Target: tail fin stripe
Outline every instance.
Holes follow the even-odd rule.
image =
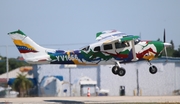
[[[16,31],[8,33],[8,34],[12,39],[17,48],[25,60],[31,63],[35,63],[39,61],[37,60],[49,60],[50,58],[51,57],[47,54],[46,50],[48,49],[41,46],[36,43],[29,37],[22,32],[23,31],[17,30],[19,31]],[[49,61],[45,62],[42,63],[49,63]],[[51,51],[56,51],[53,49],[51,49]]]
[[[14,40],[15,45],[19,46],[23,46],[28,48],[31,49],[35,50],[32,46],[28,44],[23,42],[20,40],[15,40],[14,38],[13,42]]]
[[[20,53],[24,53],[35,52],[33,53],[39,52],[30,48],[25,47],[27,46],[22,46],[16,45],[16,46],[20,52]]]

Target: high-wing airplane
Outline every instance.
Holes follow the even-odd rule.
[[[87,65],[114,65],[112,68],[112,73],[116,75],[123,76],[125,75],[126,71],[121,65],[123,63],[127,63],[144,60],[148,61],[150,67],[149,68],[149,72],[154,75],[157,71],[157,67],[153,65],[152,65],[150,61],[161,56],[163,51],[167,47],[171,45],[170,43],[165,43],[161,41],[141,41],[138,36],[132,35],[128,35],[124,33],[114,30],[109,30],[101,32],[96,33],[96,38],[97,42],[90,44],[82,49],[69,51],[54,49],[45,48],[41,46],[36,43],[30,38],[20,30],[19,30],[12,32],[8,33],[12,39],[14,43],[25,60],[27,62],[31,64],[66,64]]]

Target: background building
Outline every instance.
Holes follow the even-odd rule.
[[[122,95],[122,90],[125,90],[125,95],[129,96],[136,95],[143,95],[141,96],[147,95],[151,96],[152,95],[176,95],[180,94],[179,89],[180,91],[180,59],[173,58],[169,58],[167,61],[166,58],[162,58],[157,60],[152,61],[153,65],[157,66],[158,70],[159,71],[155,74],[150,74],[149,69],[149,64],[145,61],[126,64],[127,65],[123,64],[122,65],[126,70],[126,75],[122,77],[112,74],[111,70],[112,66],[112,65],[90,66],[78,66],[75,68],[65,68],[64,65],[34,65],[33,68],[34,77],[36,78],[38,83],[37,85],[39,86],[44,76],[63,76],[63,80],[66,82],[70,82],[72,87],[72,85],[76,79],[81,77],[86,76],[97,82],[97,86],[101,89],[105,89],[109,91],[109,95],[111,96],[115,96]],[[69,96],[71,91],[69,86],[65,86],[62,90],[67,89],[67,96]]]
[[[112,74],[111,69],[113,65],[89,66],[82,66],[72,67],[68,68],[63,65],[33,65],[33,71],[32,68],[24,67],[18,68],[14,70],[4,74],[0,75],[1,86],[5,88],[6,80],[8,74],[9,80],[8,85],[12,85],[13,81],[16,77],[18,73],[23,72],[28,74],[27,78],[33,79],[33,82],[35,86],[33,91],[35,91],[32,96],[78,96],[72,92],[75,91],[82,91],[77,94],[85,95],[87,87],[90,86],[92,95],[95,95],[97,86],[99,90],[108,92],[108,96],[115,96],[124,95],[128,96],[139,95],[146,96],[157,95],[155,96],[164,95],[180,95],[180,58],[168,58],[168,60],[165,58],[160,58],[160,59],[152,61],[152,64],[158,68],[158,72],[155,74],[150,74],[149,70],[149,66],[148,62],[144,61],[131,63],[127,64],[121,64],[126,70],[125,76],[121,77],[117,75]],[[81,82],[84,77],[88,81],[92,81],[91,86],[89,83],[91,82],[85,82],[84,88],[81,89],[79,88],[75,90],[73,86],[77,86]],[[0,95],[4,95],[3,89]]]

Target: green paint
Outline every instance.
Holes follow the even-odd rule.
[[[20,30],[16,30],[18,31],[14,31],[7,34],[16,34],[16,33],[26,36],[26,34],[25,34]]]
[[[98,52],[94,53],[92,58],[96,58],[99,57],[103,59],[101,60],[106,60],[106,61],[112,58],[112,56],[110,55],[105,56],[107,55],[105,55],[101,52]]]
[[[125,41],[128,41],[139,38],[139,36],[125,36],[119,40],[122,42]]]
[[[57,60],[57,58],[53,55],[49,54],[52,61],[53,60]]]
[[[102,32],[98,32],[96,35],[96,39],[98,37],[102,34],[104,34]]]
[[[119,53],[120,54],[127,54],[125,55],[129,54],[130,51],[127,49],[126,50]]]
[[[91,48],[90,51],[91,52],[86,53],[83,51],[81,51],[81,55],[82,54],[84,59],[88,61],[88,60],[92,60],[97,58],[98,57],[103,59],[101,60],[106,60],[106,61],[112,58],[112,56],[110,55],[105,56],[107,55],[105,55],[101,52],[93,52]]]
[[[148,44],[154,44],[155,48],[156,46],[157,52],[158,53],[160,53],[163,49],[164,47],[163,42],[159,41],[149,41]]]

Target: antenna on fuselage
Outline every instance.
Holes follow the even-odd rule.
[[[140,41],[141,39],[141,33],[140,31],[139,35]]]

